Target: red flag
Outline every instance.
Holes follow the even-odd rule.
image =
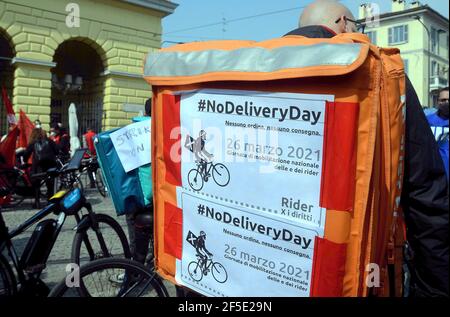
[[[17,126],[15,126],[8,134],[6,138],[0,143],[0,155],[4,161],[2,165],[6,165],[8,167],[13,167],[15,164],[15,153],[16,147],[17,137],[19,134],[19,130]]]
[[[13,107],[11,102],[7,94],[5,87],[2,86],[2,96],[3,102],[5,106],[7,115],[7,120],[9,124],[13,125],[17,123],[17,121]]]
[[[19,139],[17,145],[18,148],[22,147],[26,148],[28,145],[29,139],[32,132],[35,126],[27,116],[21,109],[19,115],[19,120],[17,124],[18,127],[20,131]]]

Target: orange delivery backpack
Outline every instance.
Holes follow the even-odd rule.
[[[207,296],[293,296],[312,297],[401,296],[402,286],[401,275],[403,231],[400,203],[404,162],[405,88],[404,68],[399,50],[375,47],[363,34],[342,34],[329,39],[313,39],[300,36],[289,36],[260,42],[231,40],[180,44],[151,53],[145,59],[144,77],[153,89],[152,130],[152,160],[155,215],[154,229],[155,267],[162,277],[176,284]]]

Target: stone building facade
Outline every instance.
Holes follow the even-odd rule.
[[[146,99],[151,96],[151,89],[142,78],[143,62],[146,54],[160,47],[162,30],[161,25],[162,18],[173,12],[177,5],[169,1],[159,0],[78,0],[74,1],[60,0],[0,0],[0,85],[6,88],[14,106],[16,113],[21,109],[26,112],[31,120],[39,119],[48,130],[50,123],[61,122],[67,126],[67,107],[72,102],[76,103],[81,133],[89,126],[99,130],[105,130],[124,125],[142,109]],[[2,105],[0,118],[2,134],[6,128],[6,116]]]

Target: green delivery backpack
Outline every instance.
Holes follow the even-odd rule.
[[[142,209],[145,205],[145,200],[142,193],[141,184],[139,180],[138,169],[133,170],[126,173],[121,163],[117,153],[113,145],[110,134],[119,129],[115,129],[95,135],[94,144],[96,149],[98,161],[103,173],[109,193],[112,199],[117,215],[130,214]]]

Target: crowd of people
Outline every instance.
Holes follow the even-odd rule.
[[[42,127],[40,120],[34,120],[34,126],[28,139],[28,145],[25,147],[20,147],[16,149],[16,162],[17,166],[21,167],[29,173],[35,194],[33,208],[41,209],[41,192],[40,188],[41,178],[33,177],[35,175],[41,175],[50,169],[59,167],[58,160],[62,164],[66,163],[70,158],[71,154],[70,143],[70,137],[66,130],[61,123],[56,123],[51,126],[49,133]],[[97,134],[89,127],[83,137],[84,145],[87,150],[86,155],[91,155],[95,156],[95,148],[93,142],[93,138]],[[54,179],[48,176],[45,180],[47,191],[47,199],[54,195]],[[90,183],[93,184],[93,179]]]

